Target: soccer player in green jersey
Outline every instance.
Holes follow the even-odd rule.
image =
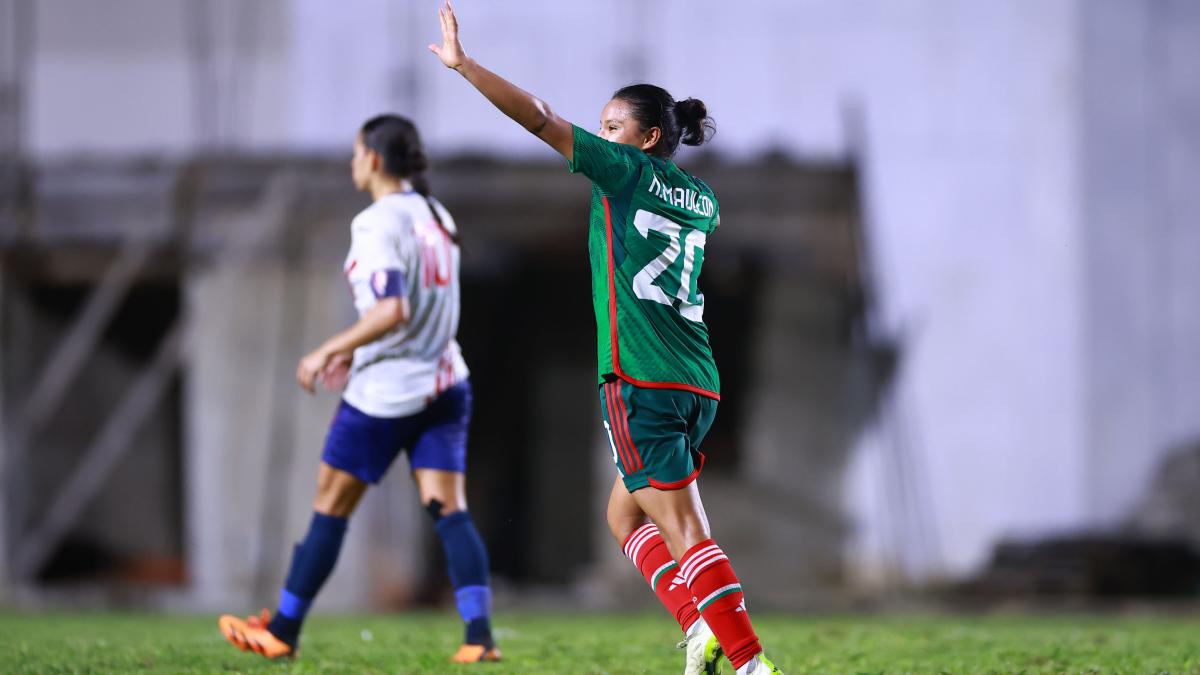
[[[676,102],[663,88],[636,84],[617,91],[603,109],[598,136],[560,119],[545,103],[468,58],[458,38],[458,22],[448,0],[439,11],[443,44],[428,46],[444,65],[458,72],[501,111],[563,155],[571,171],[585,174],[593,183],[589,244],[594,306],[598,329],[600,395],[603,421],[618,472],[609,501],[608,520],[613,534],[684,631],[688,662],[684,673],[718,673],[722,651],[738,673],[779,673],[766,658],[746,612],[741,585],[722,549],[713,541],[695,481],[704,461],[698,448],[712,422],[719,399],[719,380],[702,318],[704,299],[697,287],[707,240],[719,224],[718,202],[708,185],[680,169],[671,159],[680,143],[700,145],[710,127],[704,104],[694,98]]]

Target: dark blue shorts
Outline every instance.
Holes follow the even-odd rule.
[[[411,467],[443,470],[463,473],[466,469],[466,447],[473,395],[468,381],[463,381],[440,395],[421,412],[407,417],[385,418],[369,416],[342,400],[329,430],[322,458],[326,464],[349,473],[368,483],[378,483],[398,454],[408,450]]]

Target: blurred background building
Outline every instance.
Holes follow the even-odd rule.
[[[1200,544],[1200,464],[1200,276],[1200,4],[1186,0],[913,0],[634,1],[597,6],[541,0],[513,3],[459,0],[467,51],[589,129],[612,90],[639,79],[706,101],[719,129],[710,147],[681,152],[680,163],[710,181],[722,202],[723,226],[709,247],[703,290],[725,391],[701,483],[714,527],[760,605],[792,609],[831,594],[960,582],[995,564],[997,545],[1068,534],[1148,536]],[[317,461],[336,396],[302,394],[291,379],[297,358],[354,317],[340,274],[351,217],[368,202],[349,185],[349,143],[366,117],[391,110],[415,119],[434,158],[433,187],[465,231],[463,344],[477,392],[469,492],[502,588],[599,607],[646,595],[605,531],[602,502],[613,477],[599,427],[584,237],[588,185],[424,50],[436,36],[436,2],[421,0],[35,0],[0,0],[0,600],[15,604],[132,602],[199,610],[267,605],[308,515]],[[439,600],[440,554],[400,465],[358,514],[322,608],[382,607]]]

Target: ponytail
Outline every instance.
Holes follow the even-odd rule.
[[[715,132],[715,128],[703,102],[692,97],[678,102],[663,88],[648,84],[637,84],[624,87],[614,93],[613,98],[628,103],[632,117],[636,119],[642,131],[657,127],[662,135],[656,145],[648,150],[649,154],[670,158],[674,155],[680,142],[692,146],[698,146],[709,140]]]
[[[707,108],[703,102],[694,98],[689,98],[675,103],[675,113],[681,129],[681,142],[686,145],[693,146],[698,146],[710,139],[715,130],[714,126],[707,113]]]

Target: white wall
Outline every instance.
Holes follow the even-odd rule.
[[[1195,73],[1200,60],[1200,5],[1186,0],[1168,0],[1154,3],[1100,3],[1087,14],[1084,49],[1089,67],[1084,96],[1086,115],[1083,150],[1087,268],[1086,272],[1088,456],[1089,510],[1099,524],[1119,524],[1144,493],[1166,452],[1200,438],[1200,205],[1200,133],[1200,82]]]
[[[914,488],[927,491],[933,517],[922,525],[937,534],[938,550],[920,556],[915,574],[964,573],[980,565],[998,535],[1040,533],[1085,521],[1082,439],[1079,222],[1077,198],[1078,70],[1074,2],[938,3],[917,22],[880,24],[884,38],[866,37],[854,47],[871,53],[871,45],[890,44],[861,86],[866,95],[874,153],[869,166],[884,305],[889,323],[907,346],[898,406],[915,459],[927,470]],[[888,432],[865,437],[850,493],[864,529],[857,550],[869,565],[884,549],[889,514],[871,505],[897,476],[886,470],[878,453],[893,451]]]

